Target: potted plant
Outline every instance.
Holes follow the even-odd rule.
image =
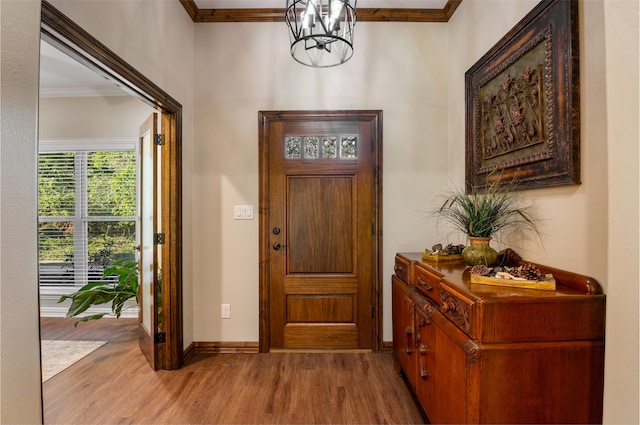
[[[460,190],[453,190],[444,196],[444,201],[433,213],[437,218],[453,225],[455,229],[462,231],[469,238],[469,244],[462,252],[463,260],[470,265],[481,265],[492,266],[497,260],[498,254],[489,244],[492,238],[499,232],[509,229],[518,228],[524,231],[532,231],[538,235],[535,217],[531,205],[521,206],[515,190],[515,179],[505,182],[500,179],[495,179],[484,188],[472,187],[468,191]]]
[[[92,282],[82,287],[72,294],[66,295],[62,295],[58,301],[59,304],[67,299],[73,300],[65,317],[77,317],[93,306],[111,302],[111,312],[100,313],[81,317],[75,324],[103,318],[106,315],[112,315],[118,318],[121,314],[127,301],[134,298],[137,305],[138,301],[138,289],[139,285],[138,274],[138,262],[130,259],[123,259],[115,262],[104,270],[104,277],[117,276],[117,282]]]

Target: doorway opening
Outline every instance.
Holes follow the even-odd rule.
[[[180,368],[184,362],[182,326],[182,289],[181,224],[182,220],[181,193],[182,106],[170,96],[46,1],[42,1],[41,39],[109,81],[158,112],[161,116],[160,133],[164,135],[157,191],[158,196],[163,202],[157,218],[157,228],[163,235],[157,238],[158,244],[164,243],[159,251],[158,264],[162,264],[162,296],[156,307],[162,311],[162,333],[157,329],[152,329],[152,342],[158,352],[156,368],[170,370]]]

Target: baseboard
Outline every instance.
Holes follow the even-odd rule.
[[[259,352],[259,342],[208,342],[196,341],[191,344],[185,349],[184,354],[185,362],[195,354],[207,354],[230,353],[241,353],[254,354]],[[393,353],[393,341],[384,341],[382,344],[382,353]]]
[[[207,354],[230,353],[238,353],[255,354],[259,352],[259,342],[193,342],[194,349],[194,353],[198,354],[202,353]]]
[[[195,353],[195,350],[194,343],[192,343],[184,350],[183,355],[183,362],[184,364],[188,363]]]

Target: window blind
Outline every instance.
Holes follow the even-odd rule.
[[[39,273],[41,286],[62,288],[64,293],[69,293],[69,287],[79,287],[91,282],[105,280],[103,270],[118,259],[135,259],[137,213],[136,200],[137,176],[136,152],[132,150],[120,151],[76,151],[39,153],[38,185],[39,241]]]

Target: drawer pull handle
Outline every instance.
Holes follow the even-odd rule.
[[[430,292],[433,288],[433,286],[427,282],[425,281],[420,277],[417,278],[419,284],[425,289]]]
[[[412,341],[413,331],[410,325],[405,328],[405,351],[407,354],[411,354],[412,350]]]
[[[426,365],[426,356],[428,351],[426,347],[425,346],[421,344],[418,350],[420,355],[419,360],[420,358],[420,377],[424,380],[425,380],[430,377],[430,375],[427,370]]]

